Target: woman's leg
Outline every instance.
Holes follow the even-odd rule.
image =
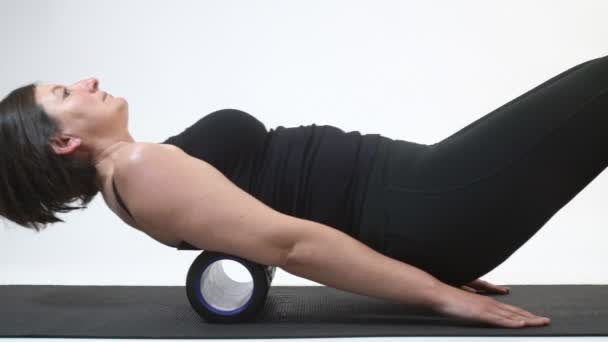
[[[398,140],[388,145],[385,157],[380,160],[369,187],[370,213],[364,221],[369,232],[375,223],[382,226],[383,239],[374,241],[374,246],[388,255],[424,269],[451,285],[464,284],[489,272],[505,260],[530,238],[558,211],[608,166],[608,56],[586,62],[567,70],[497,109],[436,144],[422,146]]]

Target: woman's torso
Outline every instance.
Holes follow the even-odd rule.
[[[245,112],[233,109],[225,109],[208,114],[177,135],[170,137],[162,143],[176,146],[185,152],[212,165],[243,190],[276,210],[289,215],[322,223],[342,231],[356,238],[366,183],[379,139],[384,138],[377,134],[362,135],[358,132],[344,132],[336,127],[325,125],[321,126],[315,125],[286,128],[282,126],[267,131],[261,122]],[[109,206],[128,224],[138,229],[127,208],[119,203],[120,188],[117,195],[108,196]],[[185,242],[177,241],[174,234],[157,232],[154,238],[170,246],[192,248]],[[103,187],[114,194],[111,179]]]

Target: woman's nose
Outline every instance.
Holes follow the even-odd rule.
[[[80,81],[73,85],[75,86],[82,87],[89,91],[93,90],[94,91],[97,89],[99,82],[96,78],[93,77],[86,79]]]
[[[97,78],[92,77],[87,80],[87,85],[89,89],[96,90],[98,86],[99,82]]]

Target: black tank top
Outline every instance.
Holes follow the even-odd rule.
[[[272,208],[285,214],[321,223],[342,231],[356,239],[359,234],[360,216],[368,178],[379,139],[389,139],[377,134],[361,135],[358,131],[346,132],[329,125],[312,125],[286,128],[282,126],[267,131],[264,125],[250,114],[236,109],[223,109],[208,114],[177,135],[170,137],[162,143],[178,146],[186,153],[210,164],[221,172],[236,185]],[[198,249],[184,241],[177,249]],[[114,186],[118,202],[128,211]]]

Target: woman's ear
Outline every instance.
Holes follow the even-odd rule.
[[[81,144],[81,139],[69,136],[61,136],[59,137],[53,137],[51,140],[51,146],[55,152],[60,155],[69,155],[73,153]]]

